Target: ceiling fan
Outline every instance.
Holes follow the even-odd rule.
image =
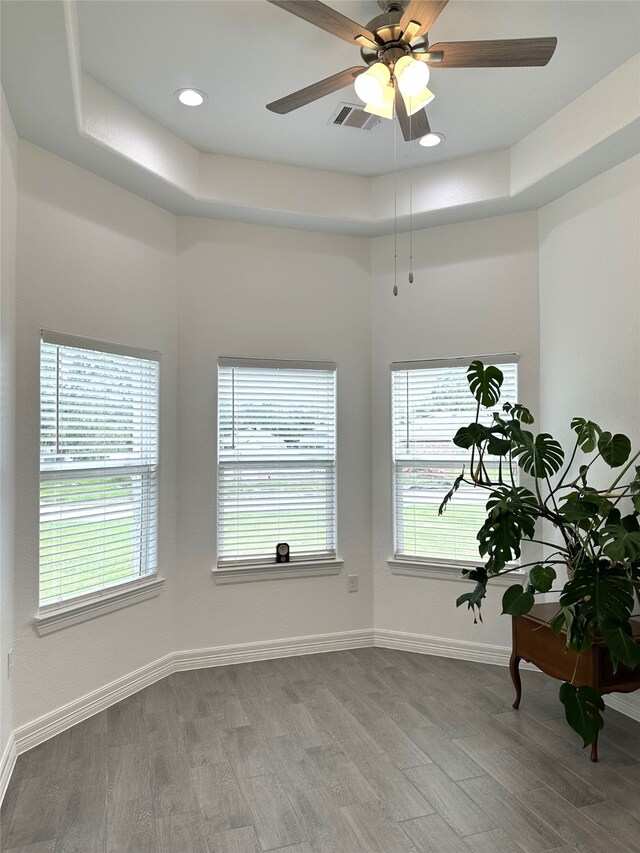
[[[268,0],[273,4],[342,39],[360,47],[360,55],[366,66],[353,66],[268,104],[267,109],[280,114],[287,113],[354,83],[358,94],[365,102],[366,111],[389,118],[397,117],[405,140],[410,141],[422,137],[431,131],[424,106],[435,96],[425,87],[429,77],[429,68],[544,66],[551,59],[557,44],[556,37],[429,43],[428,33],[449,0],[410,0],[406,6],[395,0],[378,0],[383,13],[362,26],[318,0]]]

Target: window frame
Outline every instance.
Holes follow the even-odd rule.
[[[390,436],[391,526],[392,556],[386,560],[393,574],[413,576],[427,576],[441,578],[461,577],[461,571],[478,565],[483,560],[479,555],[477,559],[465,559],[446,556],[424,556],[401,553],[398,548],[397,529],[397,502],[396,465],[394,439],[393,373],[403,371],[468,367],[474,360],[479,360],[488,365],[514,364],[516,368],[516,383],[519,383],[519,371],[520,355],[516,353],[490,354],[393,362],[390,365],[389,387],[390,391]],[[516,575],[520,573],[519,561],[506,565],[515,570]]]
[[[337,364],[332,361],[238,357],[220,356],[217,360],[216,405],[216,523],[216,555],[212,572],[217,583],[222,584],[274,578],[284,578],[338,574],[343,563],[338,551],[338,428],[338,397]],[[220,367],[266,369],[309,370],[324,370],[334,373],[333,437],[334,453],[330,469],[333,473],[333,536],[334,548],[326,556],[322,553],[293,555],[287,563],[275,563],[275,548],[273,559],[242,557],[236,559],[220,556],[220,473],[222,464],[220,457]],[[307,464],[313,464],[313,460],[307,460]]]
[[[92,353],[103,353],[157,363],[155,422],[155,462],[117,465],[110,468],[83,468],[79,466],[76,470],[87,478],[123,474],[130,470],[155,479],[151,486],[156,515],[154,522],[148,526],[149,537],[146,541],[144,562],[153,568],[137,577],[127,577],[116,583],[55,601],[43,604],[41,598],[41,567],[40,546],[38,546],[38,608],[35,620],[39,634],[43,635],[96,616],[158,595],[166,579],[159,574],[159,543],[161,499],[161,352],[42,329],[39,338],[38,363],[38,388],[39,408],[38,423],[39,445],[39,516],[41,511],[40,487],[43,481],[56,481],[52,471],[43,471],[41,438],[42,392],[42,344],[86,350]],[[41,521],[39,517],[38,534],[39,540]],[[73,469],[69,467],[69,479],[73,474]]]

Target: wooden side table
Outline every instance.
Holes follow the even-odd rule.
[[[516,692],[516,698],[512,708],[519,708],[522,691],[519,670],[520,659],[532,663],[550,676],[565,681],[571,681],[576,667],[576,651],[565,651],[565,635],[556,636],[546,623],[559,611],[556,603],[536,604],[527,615],[512,617],[513,642],[510,663],[510,672]],[[597,639],[588,651],[582,653],[576,670],[574,683],[579,686],[590,686],[602,695],[613,692],[628,693],[640,688],[640,666],[633,671],[621,664],[614,674],[608,649],[603,640]],[[633,637],[640,642],[640,619],[633,619],[632,624]],[[598,758],[596,737],[591,750],[591,760],[595,762]]]

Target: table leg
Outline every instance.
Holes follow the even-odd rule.
[[[598,761],[598,733],[593,741],[592,743],[590,759],[593,763]]]
[[[514,709],[518,709],[521,698],[521,680],[519,670],[519,665],[521,658],[516,655],[514,650],[511,655],[509,667],[512,680],[516,693],[516,698],[512,706]]]

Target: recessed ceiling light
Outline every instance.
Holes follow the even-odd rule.
[[[206,98],[205,93],[195,89],[187,88],[179,89],[175,94],[182,105],[190,106],[198,106],[202,105]]]
[[[426,147],[433,147],[440,144],[445,138],[444,134],[439,133],[435,132],[431,132],[423,136],[419,141],[420,145]]]

